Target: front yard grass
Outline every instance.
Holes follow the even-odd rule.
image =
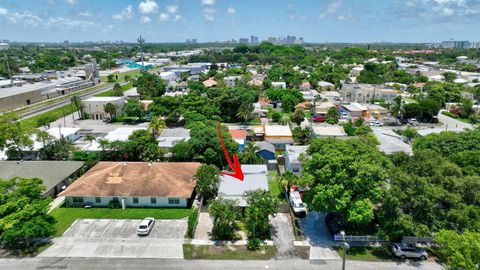
[[[286,199],[277,180],[277,176],[276,172],[269,172],[268,177],[268,181],[269,189],[274,198],[276,198],[278,199],[280,203],[286,203]]]
[[[54,209],[50,214],[58,221],[55,225],[56,229],[56,236],[61,236],[71,225],[76,219],[142,219],[148,217],[153,217],[157,219],[181,219],[189,216],[192,211],[190,208],[128,208],[124,210],[120,209],[100,208],[92,208],[88,209],[82,208],[71,208],[61,207]]]
[[[183,244],[184,259],[195,259],[218,260],[267,260],[271,259],[275,256],[277,251],[274,246],[261,246],[260,250],[256,251],[251,251],[247,250],[246,246],[223,245],[221,246],[201,245]]]

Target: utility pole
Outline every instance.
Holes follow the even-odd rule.
[[[13,86],[13,80],[10,67],[9,65],[8,56],[6,52],[5,53],[5,57],[8,71],[11,85]]]
[[[140,35],[138,39],[137,38],[137,42],[140,44],[141,56],[142,68],[141,68],[143,72],[144,68],[144,61],[143,44],[145,43],[145,39]]]

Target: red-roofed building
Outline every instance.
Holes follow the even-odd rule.
[[[239,151],[242,151],[245,145],[247,134],[246,130],[229,130],[229,132],[233,140],[237,142],[239,145]]]

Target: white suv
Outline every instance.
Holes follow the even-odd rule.
[[[428,253],[424,250],[413,245],[404,243],[395,243],[397,244],[393,244],[392,249],[393,254],[403,260],[407,258],[415,258],[423,260],[426,260],[428,257]]]
[[[149,234],[154,225],[155,221],[155,219],[151,217],[150,217],[143,219],[139,226],[137,232],[138,235],[141,236],[145,236]]]
[[[300,195],[298,191],[293,191],[295,192],[290,192],[289,197],[290,195],[290,205],[296,217],[297,216],[305,216],[307,211],[307,206],[301,199]]]

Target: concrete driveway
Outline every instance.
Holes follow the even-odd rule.
[[[276,247],[277,251],[276,259],[289,259],[294,258],[295,253],[294,246],[294,242],[295,238],[292,225],[290,221],[289,214],[285,213],[277,213],[275,216],[270,218],[271,232],[272,237]]]
[[[310,252],[310,260],[313,261],[338,260],[341,259],[335,250],[332,249],[334,242],[332,237],[325,222],[324,223],[325,214],[313,211],[309,211],[305,217],[299,219],[299,224],[302,230],[303,234],[305,238],[311,245]]]
[[[86,219],[79,219],[65,232],[63,236],[53,240],[53,245],[38,256],[41,257],[97,257],[120,258],[183,258],[183,248],[182,248],[184,237],[187,227],[187,219],[175,220],[156,220],[154,227],[149,235],[141,237],[137,236],[137,228],[141,220]]]

